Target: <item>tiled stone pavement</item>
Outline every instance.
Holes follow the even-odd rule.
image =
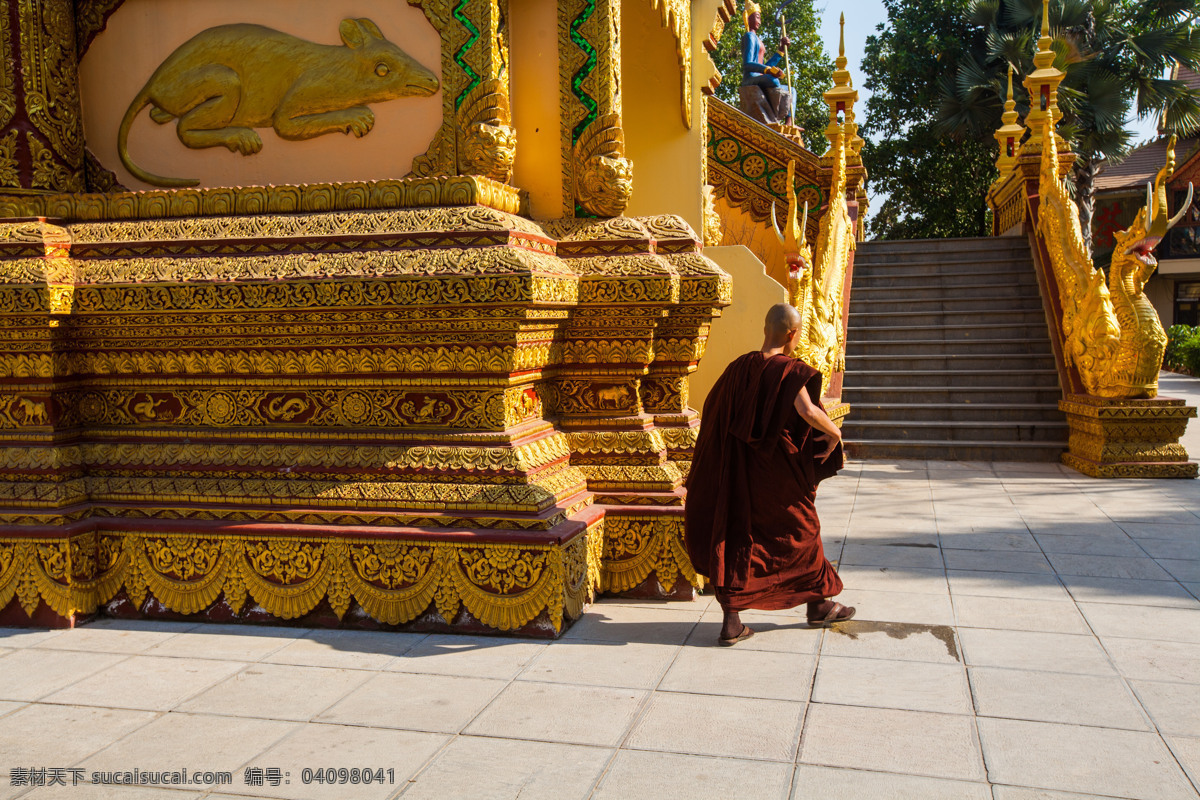
[[[828,556],[837,560],[858,619],[833,631],[809,630],[799,611],[746,613],[758,636],[731,649],[714,647],[720,614],[709,596],[691,603],[599,602],[557,642],[104,620],[74,631],[0,631],[0,799],[229,800],[236,798],[656,798],[881,798],[1035,800],[1105,797],[1169,800],[1200,797],[1200,481],[1096,481],[1055,465],[924,462],[854,463],[818,493]],[[76,767],[86,770],[231,770],[235,783],[217,790],[77,786],[31,790],[9,786],[12,767]],[[346,786],[302,784],[303,767],[393,769],[395,783]],[[243,782],[245,767],[282,768],[291,784],[256,788]]]

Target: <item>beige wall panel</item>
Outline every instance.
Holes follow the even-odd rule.
[[[257,23],[318,44],[340,45],[339,24],[346,17],[372,19],[388,39],[441,79],[440,39],[422,11],[398,0],[252,0],[129,0],[114,13],[81,62],[80,75],[85,128],[89,149],[130,188],[154,188],[130,176],[121,163],[117,149],[118,129],[128,106],[159,65],[180,45],[207,28],[233,23]],[[403,97],[370,106],[375,116],[374,128],[360,139],[337,132],[305,141],[286,141],[269,128],[256,129],[264,143],[261,152],[247,157],[220,147],[192,151],[177,139],[175,121],[157,126],[144,109],[133,124],[128,151],[135,164],[152,173],[168,177],[198,178],[203,186],[255,185],[401,178],[410,171],[412,159],[426,151],[442,121],[442,92],[429,97]]]
[[[717,198],[716,209],[721,219],[722,229],[722,246],[742,245],[750,249],[763,263],[768,274],[783,288],[788,280],[787,265],[783,247],[769,221],[764,223],[755,221],[748,213],[728,202],[726,198]],[[777,209],[777,220],[781,225],[786,221],[787,207]],[[815,245],[815,240],[809,239],[810,246]]]
[[[732,305],[724,309],[721,316],[713,321],[704,355],[696,371],[690,378],[690,406],[701,411],[707,395],[728,364],[745,353],[757,350],[762,346],[764,322],[767,310],[774,304],[787,302],[786,289],[766,274],[763,264],[747,247],[739,246],[706,247],[703,252],[732,277],[733,287]]]

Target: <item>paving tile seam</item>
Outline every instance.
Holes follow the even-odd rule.
[[[985,785],[992,785],[988,779],[986,765],[983,770],[985,775],[984,779],[959,777],[947,777],[944,773],[938,774],[933,772],[911,771],[902,772],[886,768],[886,766],[874,766],[870,769],[858,769],[847,766],[843,763],[833,763],[825,761],[802,761],[798,762],[797,766],[815,766],[871,773],[881,773],[889,775],[940,780],[951,782],[959,782]],[[979,742],[978,735],[975,742]]]
[[[1101,724],[1088,722],[1066,721],[1059,719],[1033,718],[1030,717],[975,713],[974,718],[978,720],[1001,720],[1063,726],[1075,728],[1084,728],[1094,730],[1121,731],[1146,734],[1155,736],[1161,739],[1162,735],[1151,723],[1143,727],[1131,727],[1124,725]]]
[[[703,613],[695,621],[667,666],[654,684],[653,688],[649,689],[633,715],[618,744],[618,750],[624,749],[647,716],[654,697],[659,691],[663,681],[678,661],[683,649],[696,633],[703,618]]]
[[[787,759],[776,759],[763,756],[747,755],[718,755],[711,753],[702,753],[689,750],[674,750],[663,747],[641,746],[627,746],[623,745],[618,748],[618,752],[629,751],[634,752],[663,753],[696,757],[706,757],[716,759],[725,759],[775,764],[795,764],[795,760]]]
[[[1171,743],[1164,738],[1164,742],[1175,763],[1183,774],[1185,779],[1190,783],[1199,798],[1200,796],[1200,770],[1196,770],[1195,777],[1187,770],[1175,748],[1171,746]],[[1174,736],[1175,739],[1190,739],[1195,740],[1196,737]]]
[[[90,679],[110,668],[118,666],[134,656],[125,654],[125,657],[118,660],[77,676],[72,680],[32,699],[28,697],[16,697],[8,698],[0,694],[0,699],[10,699],[14,701],[40,704],[54,694]],[[102,653],[101,655],[124,655]]]
[[[1080,607],[1078,599],[1068,590],[1068,594],[1079,616],[1102,650],[1109,665],[1117,674],[1126,693],[1131,696],[1138,710],[1149,724],[1152,731],[1172,755],[1186,777],[1186,772],[1167,743],[1164,735],[1146,704],[1131,684],[1130,680],[1118,666],[1109,649],[1105,646],[1104,639],[1097,633],[1093,624],[1086,614],[1084,609]]]

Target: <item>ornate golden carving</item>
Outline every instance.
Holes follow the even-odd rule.
[[[678,218],[573,220],[543,227],[485,207],[422,211],[332,212],[301,218],[276,214],[253,217],[0,225],[0,302],[8,325],[0,375],[41,377],[48,383],[34,391],[15,384],[0,401],[0,497],[5,525],[60,525],[95,517],[138,520],[141,549],[117,547],[116,567],[132,603],[167,597],[181,609],[258,605],[278,618],[297,618],[323,602],[343,614],[355,603],[378,620],[411,620],[422,614],[467,615],[499,630],[523,626],[528,608],[543,621],[578,613],[600,573],[596,542],[566,543],[561,565],[546,549],[491,551],[474,540],[467,552],[436,547],[424,572],[409,583],[374,576],[366,557],[393,558],[377,548],[358,559],[336,539],[262,539],[171,533],[171,521],[296,525],[407,526],[443,538],[455,530],[525,531],[522,539],[588,520],[590,537],[601,532],[588,481],[620,505],[678,506],[687,453],[668,453],[664,425],[689,425],[685,375],[701,350],[712,313],[728,292],[728,279],[697,251],[696,234]],[[170,556],[171,547],[217,560],[204,576]],[[57,428],[78,432],[78,445],[51,447]],[[33,308],[69,311],[53,328]],[[71,292],[67,307],[47,290],[57,286]],[[560,399],[575,410],[555,420]],[[416,535],[406,546],[430,547]],[[39,604],[39,588],[22,589]],[[670,439],[690,447],[686,432]]]
[[[131,102],[119,128],[118,149],[123,165],[138,179],[156,186],[178,187],[199,185],[199,180],[167,178],[150,174],[133,163],[128,152],[128,135],[133,122],[142,109],[151,106],[151,118],[160,125],[176,118],[179,140],[189,148],[223,147],[249,156],[260,151],[263,142],[253,128],[272,127],[281,138],[301,141],[337,131],[362,137],[372,129],[375,119],[368,105],[407,96],[431,96],[440,86],[436,76],[383,36],[375,22],[365,19],[344,19],[339,28],[344,47],[322,46],[260,25],[234,24],[210,28],[189,39],[166,59]]]
[[[1146,207],[1139,212],[1130,228],[1117,234],[1107,288],[1104,273],[1095,268],[1082,238],[1077,208],[1060,178],[1056,135],[1044,130],[1038,227],[1050,257],[1061,305],[1065,361],[1075,367],[1087,393],[1101,397],[1118,398],[1155,397],[1166,339],[1158,315],[1142,290],[1157,264],[1151,252],[1169,228],[1165,185],[1174,170],[1173,138],[1170,144],[1166,166],[1158,173],[1153,190],[1148,186]]]
[[[479,176],[441,176],[392,180],[255,187],[225,187],[104,194],[0,195],[0,218],[42,216],[75,221],[129,220],[238,215],[351,211],[363,209],[392,209],[479,205],[510,214],[520,212],[521,198],[516,189]]]
[[[125,0],[76,0],[75,19],[78,56],[81,60],[94,39],[104,28],[109,17],[119,6],[123,4]]]
[[[25,470],[47,470],[89,464],[99,473],[130,468],[168,467],[180,470],[202,469],[211,476],[215,467],[245,474],[255,472],[277,475],[282,468],[305,469],[324,468],[332,470],[363,469],[381,466],[391,473],[388,477],[396,481],[406,476],[395,474],[404,471],[426,470],[437,473],[474,470],[482,472],[515,474],[538,470],[565,459],[569,454],[565,435],[557,434],[516,446],[456,446],[452,445],[370,446],[295,444],[278,444],[121,443],[97,442],[63,448],[0,447],[0,460],[6,472]]]
[[[522,371],[544,367],[550,361],[550,345],[490,346],[386,348],[336,348],[281,350],[186,350],[76,352],[59,359],[58,374],[120,374],[267,375],[381,373],[438,373]],[[55,373],[55,363],[49,356],[19,354],[0,359],[0,377],[52,377]],[[600,346],[597,353],[608,356],[608,352]]]
[[[511,114],[506,84],[498,78],[480,83],[466,98],[458,113],[460,127],[459,162],[460,172],[481,175],[506,184],[511,178],[516,149],[516,135],[511,123]]]
[[[704,188],[704,211],[703,244],[707,246],[720,246],[722,237],[722,226],[721,219],[716,207],[715,187],[707,184]]]
[[[800,311],[802,335],[795,354],[822,373],[822,395],[828,391],[833,373],[844,370],[845,364],[844,328],[842,321],[842,296],[850,255],[855,246],[854,233],[845,198],[846,184],[846,157],[843,128],[839,125],[833,134],[834,164],[830,207],[820,223],[815,263],[804,236],[805,223],[798,221],[797,203],[794,197],[788,203],[787,235],[776,229],[789,264],[789,302]],[[789,164],[789,185],[793,182]]]
[[[608,514],[605,521],[605,546],[602,564],[601,591],[627,592],[643,584],[651,575],[655,576],[665,592],[670,593],[680,578],[698,588],[702,586],[702,581],[692,567],[684,546],[682,516],[656,514],[649,516],[632,516]]]
[[[603,217],[617,217],[624,212],[632,192],[632,163],[624,157],[624,138],[618,114],[600,116],[583,132],[574,149],[575,200],[582,209],[590,214]]]
[[[676,53],[680,63],[681,81],[681,105],[682,119],[685,127],[691,128],[691,47],[692,43],[691,28],[691,3],[686,0],[650,0],[651,6],[660,11],[663,27],[673,32],[676,42]]]
[[[803,344],[803,359],[823,374],[822,395],[828,391],[832,374],[845,370],[845,331],[842,319],[842,294],[851,251],[855,249],[856,240],[846,201],[846,166],[845,129],[840,129],[832,146],[835,151],[834,169],[829,208],[821,220],[816,252],[816,259],[811,272],[810,301],[801,309],[807,335]]]
[[[5,65],[5,69],[0,70],[0,126],[7,125],[16,113],[15,72],[9,65],[13,65],[14,43],[12,38],[11,19],[9,14],[0,14],[0,57]],[[15,155],[11,152],[6,155],[13,158],[13,169],[15,169]],[[6,135],[15,138],[15,130]],[[17,185],[4,181],[3,186]],[[4,161],[0,159],[0,166],[7,166]],[[15,148],[15,140],[12,146]]]
[[[1127,399],[1119,400],[1073,395],[1060,402],[1059,407],[1066,413],[1070,428],[1070,450],[1063,455],[1063,463],[1092,477],[1171,478],[1193,478],[1197,476],[1198,464],[1188,461],[1188,454],[1179,441],[1185,431],[1189,419],[1197,417],[1197,410],[1176,399]]]
[[[32,187],[36,189],[54,190],[70,184],[72,180],[72,176],[66,167],[57,160],[53,151],[47,147],[31,132],[26,135],[32,163]]]
[[[292,620],[311,612],[325,599],[341,618],[355,600],[371,617],[390,625],[409,623],[435,605],[447,623],[452,622],[460,606],[495,631],[513,631],[524,627],[544,613],[554,632],[560,631],[564,617],[575,619],[595,591],[600,568],[597,549],[603,526],[597,523],[560,544],[463,543],[424,540],[275,536],[266,539],[229,535],[152,534],[129,532],[90,534],[72,540],[0,539],[0,609],[17,596],[28,615],[43,601],[63,617],[79,611],[90,614],[121,591],[138,607],[151,596],[166,609],[183,614],[201,613],[222,599],[237,614],[249,598],[275,617]]]
[[[623,212],[630,193],[631,165],[625,157],[621,123],[620,0],[568,0],[558,4],[560,89],[560,111],[564,176],[564,216],[616,216]]]
[[[19,57],[23,80],[23,102],[30,121],[45,144],[39,143],[41,155],[34,154],[34,188],[76,192],[84,190],[84,147],[75,44],[74,5],[70,0],[19,0],[20,38]],[[49,184],[49,179],[62,182]],[[35,136],[29,132],[31,144]]]
[[[799,203],[808,203],[812,210],[806,235],[815,238],[818,232],[818,210],[825,204],[829,178],[822,175],[818,158],[795,142],[765,129],[719,99],[706,97],[708,128],[706,165],[714,196],[748,213],[755,222],[769,222],[772,208],[777,204],[786,205],[790,191],[786,181],[787,167],[790,162],[796,162],[794,187]]]
[[[127,244],[151,241],[162,250],[142,254],[166,254],[197,255],[214,252],[240,255],[246,252],[246,242],[237,242],[238,250],[228,251],[221,246],[224,240],[304,239],[307,247],[316,246],[314,239],[336,238],[351,241],[354,250],[366,247],[372,236],[408,234],[409,238],[402,240],[405,246],[441,246],[455,241],[455,235],[463,233],[528,234],[519,243],[532,248],[532,237],[547,237],[546,230],[530,220],[486,205],[469,204],[456,207],[438,207],[413,210],[398,206],[392,210],[350,210],[339,207],[328,213],[305,215],[264,212],[246,216],[187,217],[163,219],[155,218],[108,222],[83,222],[70,225],[74,243]],[[419,180],[393,183],[398,186],[424,186],[427,194],[437,199],[442,193],[433,187],[434,181]],[[510,243],[510,236],[496,236],[464,240],[475,245],[493,245]],[[203,240],[207,249],[167,249],[174,242],[197,242]],[[152,192],[145,195],[163,197],[190,194],[186,189],[175,192]],[[351,190],[365,188],[368,184],[344,184]],[[112,255],[127,256],[135,251],[113,250]],[[504,188],[490,181],[480,182],[499,189]],[[475,179],[442,179],[448,181]]]
[[[12,129],[0,139],[0,187],[14,187],[19,186],[19,166],[16,153],[19,134],[18,130]]]

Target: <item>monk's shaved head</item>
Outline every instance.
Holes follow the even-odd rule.
[[[782,303],[771,306],[767,313],[765,321],[765,335],[772,340],[784,340],[792,330],[798,329],[801,323],[801,316],[798,310],[790,304]]]

